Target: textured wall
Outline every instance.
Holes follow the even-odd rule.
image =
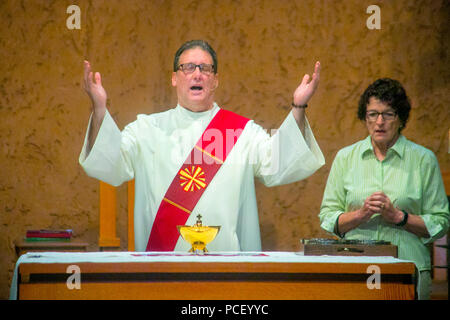
[[[73,228],[78,238],[89,242],[91,250],[97,250],[98,216],[98,182],[86,176],[77,163],[89,115],[89,101],[82,88],[82,62],[86,57],[101,74],[110,100],[110,110],[121,128],[135,119],[137,113],[150,113],[164,110],[176,103],[176,96],[170,82],[173,55],[180,44],[187,40],[199,38],[208,40],[218,53],[220,82],[216,100],[222,106],[254,119],[267,129],[277,128],[286,116],[293,92],[304,74],[311,72],[316,59],[322,62],[321,84],[308,109],[308,118],[328,163],[306,181],[269,189],[257,184],[263,245],[264,250],[298,250],[299,238],[326,236],[320,229],[317,216],[329,168],[338,149],[365,137],[365,128],[356,118],[356,104],[359,96],[369,83],[380,77],[394,77],[403,83],[413,102],[412,114],[404,135],[436,152],[442,170],[450,171],[450,161],[447,153],[450,111],[449,80],[449,33],[450,9],[447,1],[376,1],[226,0],[215,1],[61,0],[1,0],[0,5],[0,257],[0,297],[6,298],[16,257],[13,242],[31,228]],[[126,186],[119,187],[118,235],[122,238],[122,248],[126,249]],[[66,7],[75,3],[81,8],[81,30],[66,29]],[[381,9],[381,30],[368,30],[366,7],[377,3]]]

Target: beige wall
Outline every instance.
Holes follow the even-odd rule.
[[[365,137],[365,127],[356,119],[356,107],[359,96],[369,83],[380,77],[393,77],[403,83],[413,103],[411,118],[404,133],[408,138],[431,149],[437,155],[442,170],[450,171],[450,160],[447,152],[450,112],[449,79],[449,3],[441,1],[282,0],[209,1],[67,0],[1,0],[0,8],[0,298],[7,298],[15,261],[14,240],[21,238],[30,228],[73,228],[77,238],[90,242],[90,250],[97,250],[98,216],[98,182],[86,176],[77,163],[89,115],[89,101],[82,88],[82,62],[86,57],[101,74],[110,99],[110,110],[121,128],[135,119],[137,113],[153,113],[174,106],[176,99],[170,80],[174,51],[186,40],[200,38],[208,40],[218,53],[220,82],[216,100],[222,106],[253,119],[267,129],[277,128],[287,114],[293,91],[305,73],[311,73],[315,60],[320,60],[323,66],[320,86],[308,109],[308,118],[326,158],[326,165],[306,181],[269,189],[257,184],[263,250],[299,250],[298,239],[327,236],[320,228],[317,216],[330,165],[338,149]],[[122,248],[126,249],[126,186],[119,188],[119,235],[122,239]],[[66,29],[67,7],[76,3],[81,9],[81,30]],[[381,9],[381,30],[368,30],[366,7],[377,3]]]

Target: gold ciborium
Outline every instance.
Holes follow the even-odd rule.
[[[202,254],[209,251],[206,249],[206,245],[215,239],[216,236],[220,229],[220,226],[202,226],[201,215],[197,215],[197,222],[192,226],[182,225],[178,225],[177,228],[179,232],[184,240],[191,244],[191,249],[188,251],[197,254]]]

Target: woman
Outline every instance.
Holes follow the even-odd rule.
[[[376,240],[389,241],[398,247],[398,258],[414,261],[420,274],[417,290],[419,299],[429,299],[431,286],[431,274],[430,253],[426,245],[443,236],[447,232],[449,224],[449,213],[448,204],[438,163],[433,152],[406,139],[401,133],[407,122],[411,107],[405,91],[398,81],[390,79],[379,79],[369,86],[360,98],[357,117],[364,122],[370,135],[365,139],[360,141],[339,151],[332,165],[325,190],[319,217],[323,229],[345,239]]]

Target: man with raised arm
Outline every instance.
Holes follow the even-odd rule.
[[[177,92],[178,103],[176,107],[164,112],[148,115],[140,115],[121,132],[107,110],[107,95],[98,72],[94,74],[88,61],[84,61],[84,75],[85,89],[92,102],[92,112],[79,162],[88,175],[116,186],[135,178],[135,202],[134,215],[135,245],[136,251],[188,251],[189,245],[180,239],[176,226],[196,223],[197,215],[201,214],[204,225],[220,225],[221,229],[214,241],[207,246],[210,251],[261,251],[260,233],[254,182],[254,176],[267,186],[273,186],[295,182],[308,177],[324,164],[324,157],[315,140],[305,116],[306,105],[318,86],[320,71],[320,62],[316,63],[312,80],[307,74],[293,94],[292,109],[277,132],[272,136],[251,120],[219,107],[214,101],[214,93],[219,85],[217,55],[206,41],[194,40],[183,44],[175,54],[173,72],[171,81]]]

